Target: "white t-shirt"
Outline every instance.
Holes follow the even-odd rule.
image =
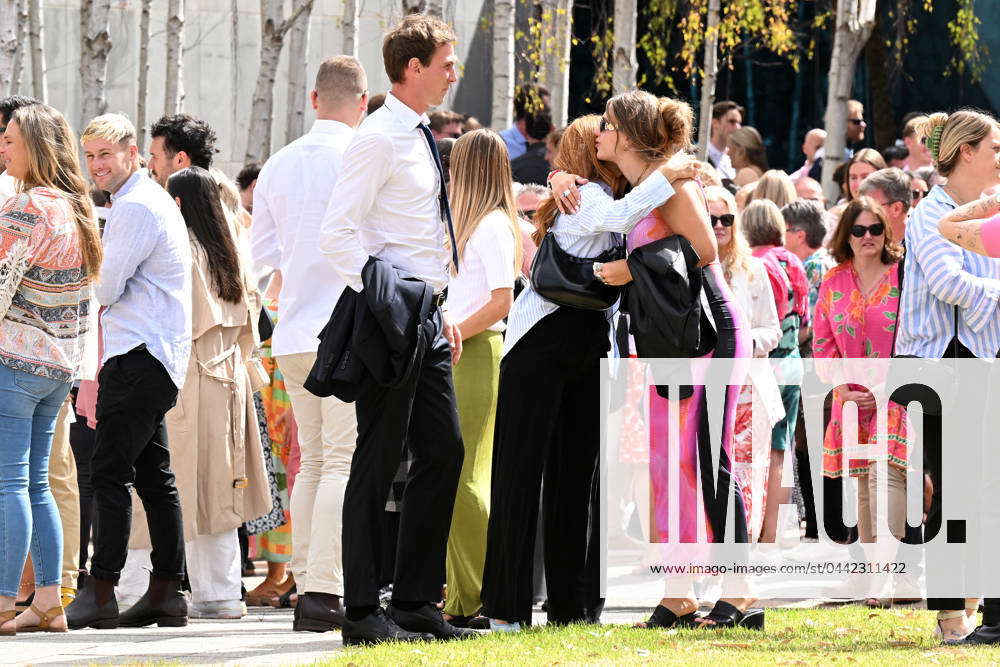
[[[493,290],[514,287],[514,275],[515,241],[509,221],[503,211],[495,210],[482,219],[468,241],[459,263],[458,275],[451,278],[448,289],[449,320],[457,324],[471,316],[489,302]],[[502,319],[487,328],[492,331],[504,331],[504,323]]]

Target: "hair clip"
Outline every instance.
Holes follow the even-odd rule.
[[[935,127],[925,142],[933,160],[937,162],[939,158],[939,150],[941,138],[945,126],[941,124]]]

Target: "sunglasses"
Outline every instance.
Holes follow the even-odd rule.
[[[857,238],[863,238],[867,232],[873,237],[878,237],[882,236],[885,230],[885,224],[880,222],[869,226],[858,225],[856,224],[851,227],[851,235]]]
[[[527,219],[525,220],[531,221],[537,210],[520,210],[519,212],[522,218]]]
[[[863,119],[858,119],[850,118],[849,117],[848,122],[854,125],[859,126],[865,124],[865,120]]]
[[[730,227],[734,225],[735,219],[734,214],[724,214],[720,216],[710,215],[712,227],[715,227],[719,222],[724,227]]]
[[[599,125],[599,131],[602,132],[611,131],[615,132],[619,129],[613,124],[608,121],[603,117],[601,117]]]
[[[912,199],[915,201],[920,199],[926,195],[926,191],[916,190],[912,190],[911,193]]]

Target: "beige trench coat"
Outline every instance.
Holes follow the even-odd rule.
[[[247,283],[244,300],[236,304],[222,301],[214,291],[206,253],[192,235],[192,350],[185,382],[176,405],[166,416],[171,464],[181,501],[185,541],[231,529],[271,511],[272,503],[255,408],[246,367],[257,338],[256,325],[261,305],[259,293]],[[130,548],[150,548],[145,513],[137,496],[133,493],[133,521]]]

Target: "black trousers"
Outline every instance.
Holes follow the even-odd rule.
[[[98,422],[94,452],[91,464],[91,478],[99,528],[95,534],[91,573],[95,578],[117,582],[125,563],[131,527],[132,504],[129,488],[133,484],[146,511],[152,547],[151,558],[154,576],[164,579],[180,580],[184,573],[184,551],[183,528],[179,498],[171,469],[164,415],[176,402],[178,390],[162,364],[142,346],[106,361],[99,375],[100,384],[96,412]]]
[[[92,530],[96,533],[97,528],[94,519],[95,510],[93,488],[91,480],[91,465],[96,439],[96,433],[83,418],[77,418],[70,426],[70,443],[77,468],[77,477],[79,492],[80,518],[80,540],[79,569],[84,570],[88,569],[88,563]],[[72,405],[75,413],[77,394],[77,389],[71,389]]]
[[[533,562],[540,487],[543,493],[544,554],[549,621],[564,623],[584,620],[586,606],[594,604],[594,593],[587,567],[592,490],[599,459],[600,435],[600,362],[609,348],[609,328],[603,313],[561,308],[537,322],[502,360],[494,442],[491,505],[483,588],[485,614],[492,618],[530,624],[533,593]]]
[[[435,310],[421,326],[421,347],[411,376],[399,386],[390,389],[372,384],[357,398],[358,439],[344,498],[343,521],[344,600],[347,606],[378,606],[380,583],[387,578],[380,572],[385,526],[385,505],[406,443],[412,458],[400,512],[392,598],[401,601],[439,601],[445,578],[446,547],[460,472],[464,456],[453,383],[450,346],[444,336],[440,311]]]

